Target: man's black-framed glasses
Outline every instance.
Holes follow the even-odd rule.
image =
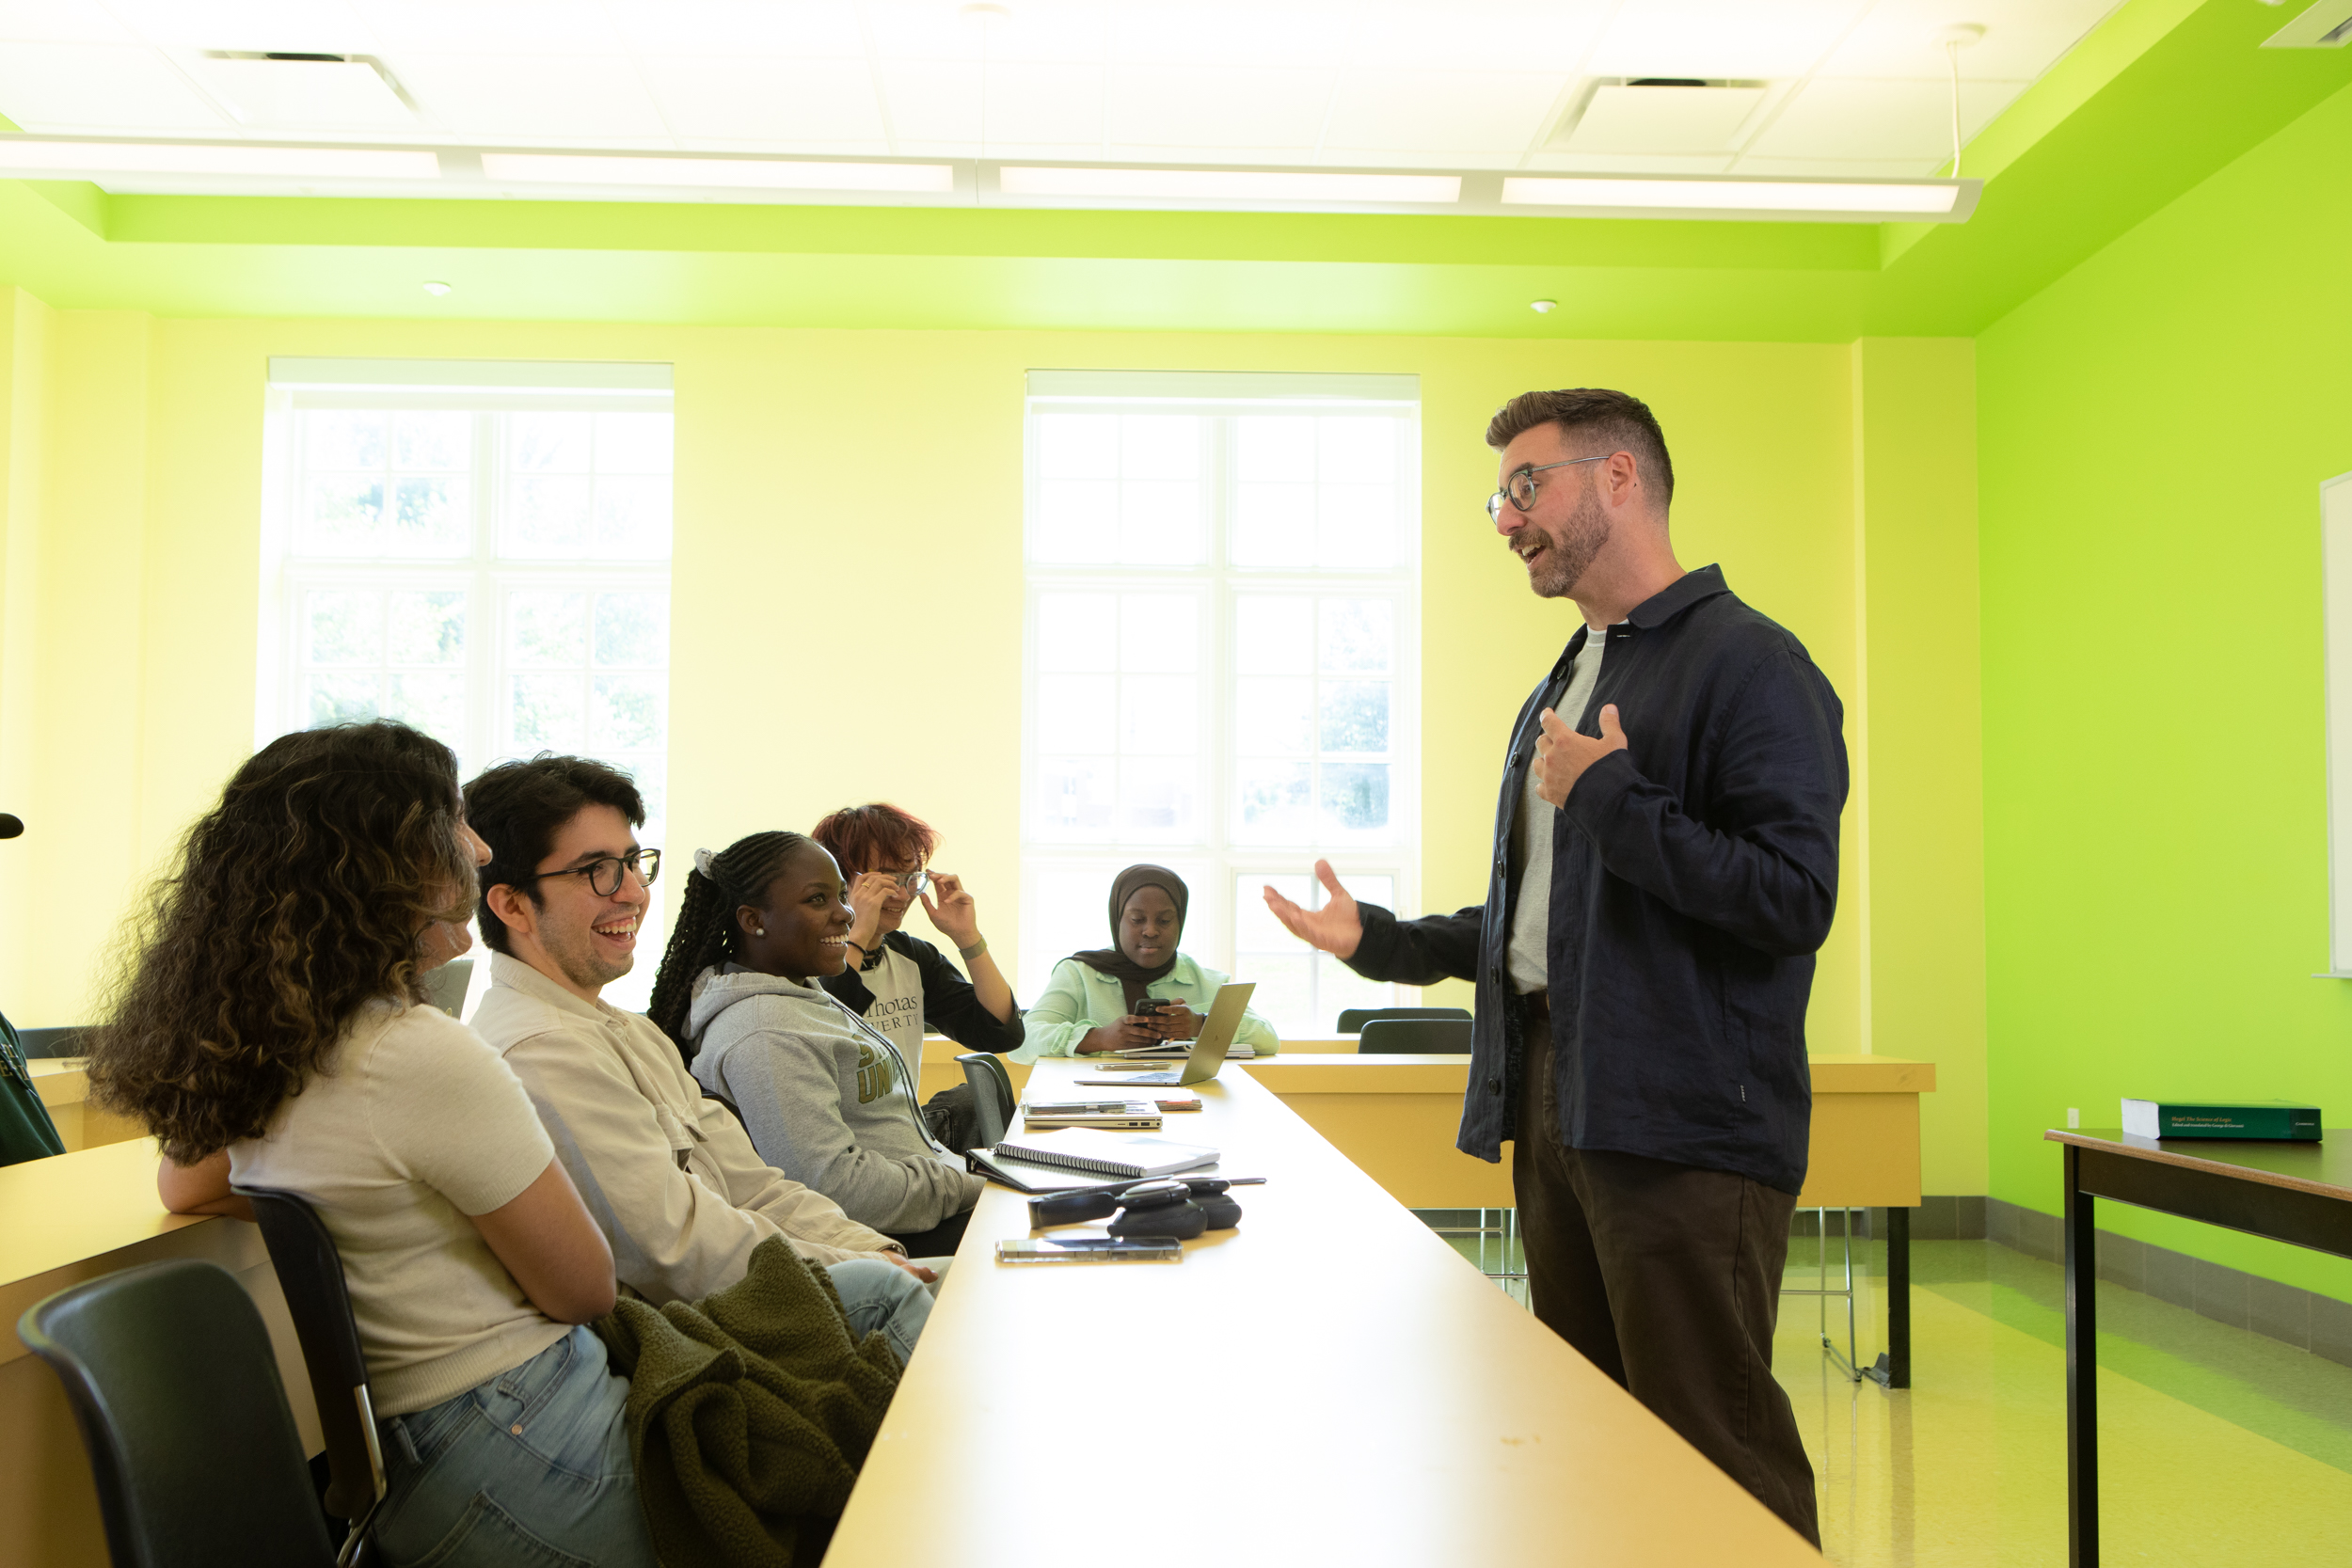
[[[1505,483],[1505,488],[1491,495],[1486,506],[1491,522],[1497,521],[1506,497],[1515,509],[1522,513],[1529,511],[1539,487],[1533,478],[1534,474],[1556,467],[1603,461],[1608,454],[1593,456],[1523,467],[1511,474]]]
[[[617,894],[623,885],[625,872],[634,874],[642,886],[650,887],[657,879],[661,860],[660,848],[641,847],[624,856],[605,856],[580,866],[535,874],[516,880],[525,883],[552,877],[578,876],[586,879],[593,892],[601,896],[610,897]]]

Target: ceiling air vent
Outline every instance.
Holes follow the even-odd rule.
[[[195,63],[202,84],[246,126],[296,132],[414,128],[416,105],[381,61],[373,55],[310,53],[211,51]]]
[[[1726,154],[1736,150],[1736,138],[1764,100],[1767,88],[1763,82],[1667,78],[1600,80],[1565,114],[1547,143],[1549,150],[1592,154],[1677,155]]]
[[[2341,48],[2352,42],[2352,0],[2320,0],[2263,43],[2264,48]]]

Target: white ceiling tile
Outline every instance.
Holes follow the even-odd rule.
[[[128,26],[150,42],[199,49],[264,52],[373,53],[379,45],[375,34],[343,0],[110,0],[110,8]]]
[[[1325,148],[1380,151],[1467,154],[1521,150],[1540,135],[1564,83],[1561,76],[1498,72],[1366,71],[1343,74],[1334,96],[1323,142]]]
[[[1614,7],[1606,0],[1456,0],[1441,7],[1425,0],[1361,0],[1348,8],[1343,25],[1333,30],[1326,44],[1335,60],[1370,66],[1564,73],[1577,70]]]
[[[1973,0],[1958,8],[1948,0],[1880,0],[1870,13],[1820,66],[1820,74],[1849,77],[1916,77],[1948,73],[1947,59],[1936,37],[1954,23],[1974,23],[1987,28],[1982,40],[1958,52],[1963,78],[2032,81],[2116,8],[2119,0]]]
[[[435,126],[453,135],[520,141],[543,140],[571,142],[602,139],[629,144],[666,140],[671,134],[630,61],[617,58],[400,55],[388,62]]]
[[[890,60],[1076,62],[1102,58],[1114,8],[1099,0],[1010,0],[1005,17],[988,21],[966,13],[961,0],[869,0],[864,8],[876,54]]]
[[[863,59],[701,58],[654,58],[644,59],[640,65],[672,131],[683,139],[785,146],[883,140],[887,135],[868,68]]]
[[[1529,155],[1524,166],[1534,171],[1605,174],[1715,174],[1729,170],[1734,159],[1728,154],[1693,156],[1577,153],[1548,150]]]
[[[1787,107],[1750,143],[1746,152],[1756,157],[1812,159],[1947,159],[1951,150],[1950,91],[1947,82],[1817,79],[1804,85]],[[1963,136],[1965,140],[2025,88],[2024,82],[1978,83],[1963,81],[1961,96]]]
[[[991,61],[984,69],[984,132],[992,156],[1006,143],[1050,144],[1099,147],[1104,137],[1104,68],[1098,64],[1077,64]]]
[[[1737,175],[1800,178],[1893,179],[1908,180],[1932,177],[1948,160],[1948,151],[1939,156],[1897,161],[1844,159],[1787,159],[1740,157],[1731,168]]]
[[[144,46],[30,43],[0,43],[0,113],[25,130],[119,131],[130,134],[183,129],[218,134],[230,123],[156,51]]]
[[[349,0],[389,52],[421,52],[438,55],[496,54],[516,60],[549,55],[622,53],[624,46],[602,7],[554,0]]]
[[[881,69],[891,130],[895,140],[903,146],[919,142],[930,150],[949,146],[964,149],[961,152],[927,151],[926,155],[974,156],[983,133],[982,79],[977,63],[885,60]]]
[[[135,36],[118,23],[96,0],[0,0],[0,40],[71,42],[105,42],[133,41]]]
[[[215,58],[198,54],[181,63],[244,126],[270,131],[307,134],[351,130],[397,131],[420,128],[416,117],[372,67],[361,63]]]
[[[1736,135],[1764,103],[1769,89],[1761,87],[1709,88],[1601,85],[1597,87],[1563,145],[1569,151],[1634,154],[1721,154],[1736,150]]]
[[[1331,87],[1330,71],[1217,67],[1172,68],[1131,67],[1113,75],[1107,113],[1107,139],[1116,143],[1216,150],[1246,147],[1313,149],[1321,136]]]
[[[780,55],[801,58],[863,55],[865,45],[858,24],[856,0],[607,0],[615,34],[631,52],[650,55]]]
[[[1804,75],[1834,46],[1867,8],[1868,0],[1775,0],[1768,5],[1750,0],[1627,0],[1584,67],[1593,75],[1691,77],[1711,79],[1765,79]]]
[[[1134,5],[1119,8],[1106,18],[1104,48],[1109,58],[1132,69],[1152,70],[1180,65],[1275,67],[1320,71],[1332,64],[1349,30],[1348,13],[1330,0],[1278,0],[1269,4],[1251,4],[1245,0],[1209,0],[1205,3]]]

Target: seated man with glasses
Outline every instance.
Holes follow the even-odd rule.
[[[645,819],[642,798],[628,776],[592,759],[548,755],[491,768],[465,786],[468,821],[495,824],[494,857],[482,868],[478,920],[491,957],[491,986],[471,1023],[519,1077],[565,1168],[611,1244],[618,1281],[653,1304],[696,1300],[740,1281],[755,1245],[774,1235],[828,1271],[857,1332],[882,1329],[904,1359],[929,1313],[930,1271],[914,1267],[886,1237],[850,1219],[835,1203],[767,1165],[726,1108],[705,1097],[669,1040],[647,1018],[603,1003],[600,989],[630,972],[661,853],[637,844],[633,830]]]
[[[889,1039],[919,1075],[927,1029],[946,1036],[967,1050],[1000,1054],[1017,1049],[1025,1040],[1021,1011],[979,929],[973,897],[955,875],[926,870],[939,836],[926,822],[892,805],[879,802],[839,810],[819,821],[810,835],[829,852],[850,883],[847,898],[856,917],[846,940],[852,951],[841,974],[821,978],[823,988]],[[937,947],[900,929],[904,918],[918,896],[933,927],[954,943],[970,977],[966,979]]]

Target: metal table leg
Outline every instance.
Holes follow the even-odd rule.
[[[2070,1563],[2075,1568],[2094,1568],[2098,1560],[2097,1416],[2095,1353],[2097,1275],[2092,1196],[2079,1189],[2079,1148],[2070,1144],[2063,1147],[2064,1279]]]
[[[1886,1211],[1888,1223],[1886,1241],[1887,1349],[1865,1374],[1890,1389],[1911,1387],[1911,1315],[1909,1253],[1909,1209],[1891,1207]]]

